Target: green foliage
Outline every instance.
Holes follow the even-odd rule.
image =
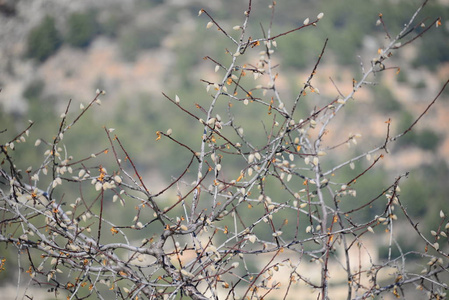
[[[434,131],[430,129],[425,129],[417,133],[417,137],[415,141],[418,147],[422,148],[421,149],[433,151],[436,150],[440,143],[441,142],[440,135],[438,134]]]
[[[411,171],[408,179],[404,181],[401,185],[400,199],[406,208],[411,217],[418,217],[425,220],[426,228],[436,228],[441,220],[434,218],[438,215],[443,203],[447,203],[447,196],[449,192],[449,188],[447,184],[447,179],[449,175],[449,169],[447,163],[442,160],[430,165],[420,166],[418,170],[413,170]]]
[[[69,18],[67,23],[68,31],[66,36],[66,40],[68,44],[74,47],[81,48],[85,48],[89,45],[99,32],[99,28],[95,18],[96,16],[93,10],[85,13],[73,13]]]
[[[107,17],[103,18],[103,20],[99,20],[98,23],[99,29],[99,34],[104,35],[111,38],[116,38],[119,36],[120,28],[127,22],[126,18],[123,14],[123,13],[116,11],[112,11],[108,13]]]
[[[134,61],[140,51],[150,49],[158,48],[162,40],[166,33],[163,29],[150,26],[142,28],[136,27],[131,26],[127,31],[122,33],[119,37],[119,44],[123,58],[129,61]]]
[[[393,94],[389,88],[383,85],[378,85],[380,86],[374,86],[373,85],[372,90],[375,96],[375,106],[383,113],[389,113],[398,111],[402,109],[402,106],[400,102],[395,98]]]
[[[56,27],[54,18],[47,16],[42,21],[39,25],[30,31],[27,38],[27,56],[40,62],[44,61],[58,50],[62,43],[62,39],[60,34]]]
[[[41,79],[36,79],[34,80],[28,84],[23,93],[24,98],[29,99],[35,98],[39,98],[42,94],[43,91],[45,87],[45,82]]]
[[[399,139],[396,146],[400,148],[402,147],[413,146],[418,147],[424,150],[435,151],[439,145],[441,141],[440,135],[431,129],[424,129],[420,131],[414,130],[410,131],[404,136]],[[401,116],[401,122],[400,120],[399,130],[402,131],[406,130],[415,120],[411,114],[407,112],[403,112]]]

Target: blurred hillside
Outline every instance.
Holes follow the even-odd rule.
[[[102,126],[113,127],[126,145],[140,169],[151,178],[153,186],[164,187],[186,158],[173,146],[155,143],[155,131],[170,128],[183,134],[180,140],[193,141],[199,140],[201,132],[194,130],[197,123],[183,115],[163,99],[161,91],[171,95],[178,94],[184,103],[195,104],[210,101],[201,79],[214,79],[214,65],[202,59],[207,54],[219,61],[227,61],[225,49],[233,46],[215,29],[206,29],[207,18],[197,16],[199,9],[204,8],[225,28],[235,35],[231,28],[241,22],[246,3],[237,0],[227,1],[138,0],[130,1],[108,0],[99,1],[20,0],[0,2],[0,131],[8,128],[6,135],[11,136],[26,127],[24,120],[36,121],[32,134],[34,138],[51,138],[70,98],[75,109],[91,100],[97,88],[107,92],[100,107],[86,117],[79,129],[67,139],[75,156],[81,156],[109,147]],[[386,41],[382,26],[374,26],[381,12],[391,35],[397,33],[420,2],[416,1],[373,1],[369,3],[353,0],[337,1],[285,0],[277,2],[273,35],[298,27],[307,17],[314,18],[321,10],[326,15],[316,28],[308,28],[279,39],[275,54],[280,64],[279,85],[285,95],[295,96],[308,77],[326,37],[331,39],[313,84],[320,89],[320,95],[308,95],[311,105],[302,108],[306,115],[315,105],[324,105],[339,94],[330,77],[342,93],[352,90],[352,79],[361,73],[360,63],[367,65]],[[443,26],[433,29],[390,61],[388,67],[400,66],[401,71],[392,70],[377,74],[375,85],[365,87],[337,120],[327,140],[330,146],[344,140],[352,133],[366,133],[359,142],[373,147],[385,140],[386,122],[391,117],[395,134],[408,128],[435,96],[449,75],[449,10],[445,2],[430,1],[420,19],[427,23],[441,15]],[[358,189],[366,191],[366,197],[400,173],[411,171],[410,177],[402,189],[414,215],[425,217],[428,211],[438,211],[447,200],[449,189],[447,185],[449,156],[449,96],[446,92],[415,129],[390,150],[394,159],[386,157],[382,166],[367,182],[360,182]],[[254,1],[251,36],[262,37],[260,24],[267,30],[270,16],[269,1]],[[34,163],[39,153],[23,153],[23,168]],[[333,159],[338,163],[359,149],[356,145]],[[433,198],[431,204],[423,201],[428,195]],[[258,49],[253,51],[256,63]]]

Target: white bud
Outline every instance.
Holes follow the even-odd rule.
[[[439,242],[438,244],[437,242],[433,244],[433,247],[437,250],[439,250]]]
[[[212,21],[209,21],[206,26],[207,29],[211,28],[214,24]]]
[[[180,99],[178,95],[175,96],[175,101],[176,103],[180,103]]]
[[[96,191],[100,191],[103,187],[104,186],[100,183],[102,182],[96,182],[95,187]]]
[[[309,18],[306,18],[303,23],[304,25],[308,25],[309,23]]]
[[[248,240],[252,243],[254,243],[255,242],[257,237],[254,235],[250,235],[249,237],[248,235]]]
[[[317,19],[319,20],[323,18],[324,14],[325,13],[321,12],[317,15]]]

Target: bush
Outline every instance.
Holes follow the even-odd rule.
[[[65,39],[69,45],[79,48],[86,48],[93,40],[97,35],[99,31],[99,27],[96,20],[96,13],[92,11],[85,13],[74,13],[69,16],[67,24],[68,28],[68,31]]]
[[[60,34],[56,27],[54,18],[47,16],[43,20],[38,26],[31,30],[28,35],[27,42],[27,56],[36,60],[42,62],[52,55],[58,50],[62,43],[62,39]]]

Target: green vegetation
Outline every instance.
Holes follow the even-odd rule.
[[[403,108],[402,107],[401,103],[395,98],[393,94],[389,88],[383,85],[378,85],[380,86],[373,86],[372,89],[373,93],[375,96],[374,103],[375,101],[375,107],[379,109],[382,113],[390,113],[399,111]]]
[[[99,32],[99,28],[96,19],[96,14],[92,11],[84,13],[73,13],[69,18],[67,22],[68,30],[65,39],[67,43],[73,47],[80,48],[86,48],[93,40]]]
[[[47,16],[43,20],[38,26],[31,30],[28,36],[27,41],[27,56],[40,62],[44,61],[52,55],[58,50],[62,43],[62,38],[56,27],[54,18]]]
[[[413,130],[409,132],[398,140],[396,147],[401,148],[409,146],[415,146],[420,148],[424,150],[435,151],[441,142],[440,135],[431,129],[424,129],[419,131],[417,130]],[[399,129],[401,132],[405,130],[414,122],[415,118],[411,114],[407,112],[403,112],[401,115]]]

